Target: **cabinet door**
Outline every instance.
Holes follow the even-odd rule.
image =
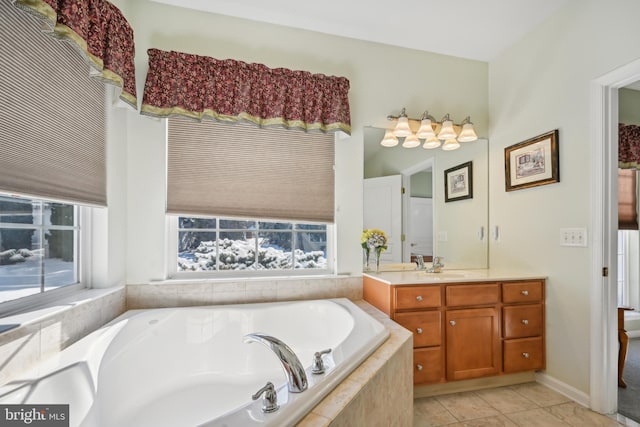
[[[414,384],[421,384],[442,382],[443,378],[443,364],[442,351],[441,347],[431,347],[431,348],[414,349]]]
[[[529,337],[542,335],[543,326],[542,305],[538,304],[535,305],[507,306],[503,308],[503,335],[504,339]]]
[[[413,343],[414,347],[441,346],[441,313],[438,311],[431,311],[429,312],[396,313],[394,319],[398,323],[407,329],[413,332]]]
[[[501,360],[501,350],[500,346],[498,309],[494,307],[457,310],[448,310],[445,315],[446,353],[446,364],[447,380],[460,380],[495,375],[500,372]]]

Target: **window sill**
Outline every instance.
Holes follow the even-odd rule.
[[[171,284],[186,283],[190,284],[211,283],[246,282],[282,281],[309,280],[336,279],[343,278],[356,277],[349,274],[310,274],[306,275],[285,275],[263,276],[226,276],[222,277],[200,276],[195,277],[184,275],[173,276],[163,280],[153,280],[147,284]],[[135,285],[127,285],[129,286],[136,286]]]
[[[109,295],[121,291],[125,287],[120,286],[111,288],[95,289],[81,288],[49,301],[23,308],[14,314],[7,315],[0,318],[0,335],[16,328],[37,323],[72,309],[77,306]]]

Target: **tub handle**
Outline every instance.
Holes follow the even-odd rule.
[[[331,353],[332,349],[326,349],[315,353],[314,356],[312,371],[311,372],[316,375],[323,374],[325,371],[324,360],[323,362],[322,356]]]
[[[269,413],[277,411],[279,408],[277,401],[277,394],[274,386],[272,382],[267,382],[266,385],[259,390],[252,396],[252,400],[258,400],[263,394],[262,407],[262,411],[265,413]]]

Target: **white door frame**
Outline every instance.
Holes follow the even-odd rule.
[[[411,193],[411,175],[429,169],[433,170],[434,166],[434,160],[432,156],[416,164],[401,171],[402,179],[402,184],[405,191],[402,198],[402,207],[403,213],[402,224],[403,228],[402,232],[405,237],[410,234],[409,225],[409,200]],[[411,254],[411,249],[408,240],[405,238],[403,242],[403,262],[410,262]],[[435,224],[435,208],[432,220]],[[433,186],[434,180],[432,180],[432,188]],[[434,240],[434,249],[435,247],[435,238]]]
[[[613,413],[617,411],[618,336],[617,331],[617,218],[618,96],[618,89],[640,79],[640,58],[593,80],[591,85],[592,121],[591,133],[592,171],[591,182],[593,191],[592,196],[592,277],[591,292],[590,405],[593,410],[603,413]],[[602,269],[608,267],[608,276],[604,278]]]

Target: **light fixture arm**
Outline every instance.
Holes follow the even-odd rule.
[[[430,119],[433,124],[441,125],[445,121],[453,121],[450,117],[450,113],[446,113],[444,117],[440,120],[436,120],[433,116],[428,113],[428,110],[425,110],[421,118],[412,118],[407,116],[405,107],[403,107],[399,115],[395,115],[391,114],[387,116],[387,120],[392,121],[397,120],[401,117],[407,117],[411,121],[419,122],[425,119]],[[470,116],[467,116],[460,124],[453,123],[454,126],[458,126],[460,127],[468,123],[473,124],[470,119]]]

